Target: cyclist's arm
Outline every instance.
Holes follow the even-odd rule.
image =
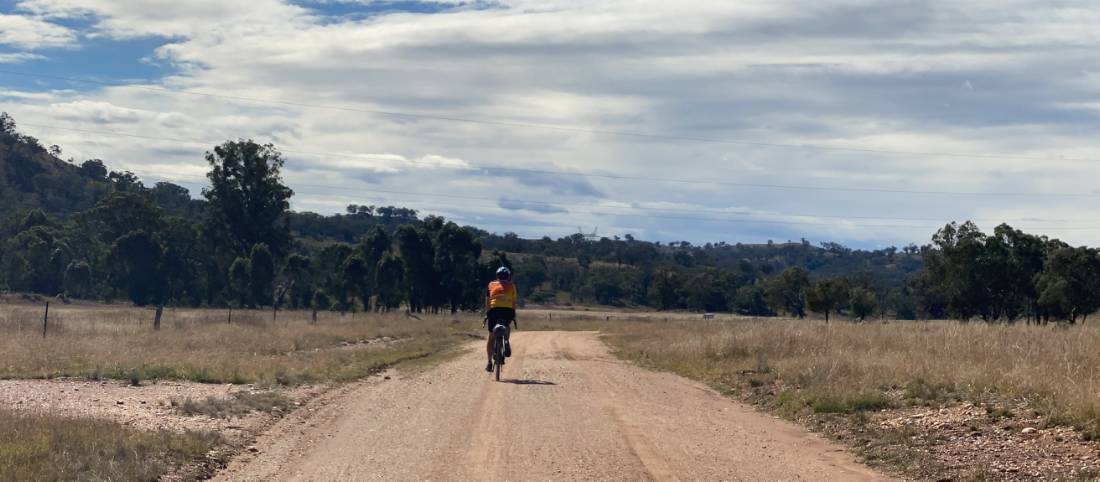
[[[518,303],[518,287],[513,284],[513,289],[514,289],[512,298],[513,312],[517,311],[519,306]],[[513,316],[512,322],[518,331],[518,321],[515,319],[519,316]]]

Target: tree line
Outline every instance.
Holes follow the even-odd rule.
[[[929,245],[856,251],[832,242],[814,246],[805,240],[754,244],[645,242],[629,235],[590,239],[579,233],[558,238],[524,239],[513,233],[494,234],[396,206],[349,205],[344,213],[325,215],[290,211],[291,190],[281,179],[283,160],[277,148],[244,140],[225,142],[206,154],[209,184],[195,200],[184,187],[163,181],[147,188],[133,173],[110,171],[101,159],[60,161],[61,149],[19,133],[11,117],[0,113],[0,200],[12,209],[0,222],[0,290],[111,300],[128,299],[139,305],[166,305],[312,308],[316,309],[441,311],[480,308],[483,286],[501,263],[513,267],[523,301],[548,304],[594,304],[676,310],[732,312],[755,316],[820,314],[826,320],[840,313],[858,321],[876,315],[906,319],[949,318],[999,321],[1064,319],[1074,323],[1100,308],[1100,258],[1095,250],[1021,232],[1003,224],[987,236],[971,223],[952,223],[937,231]]]
[[[140,306],[174,304],[198,306],[279,307],[349,310],[391,310],[402,306],[413,312],[472,309],[482,304],[481,286],[496,268],[491,259],[482,260],[482,246],[472,231],[435,216],[386,230],[383,225],[374,225],[353,243],[335,242],[314,245],[292,236],[289,204],[293,191],[282,182],[283,157],[274,147],[244,140],[226,142],[207,153],[209,187],[202,190],[203,201],[193,201],[186,189],[166,182],[147,189],[133,174],[109,172],[99,159],[77,165],[62,165],[54,159],[61,149],[43,149],[35,139],[17,133],[13,119],[5,115],[0,120],[0,155],[5,181],[3,195],[15,199],[64,193],[82,201],[99,193],[99,200],[86,209],[54,215],[37,206],[7,217],[0,226],[4,241],[0,255],[0,289],[94,299],[127,299]],[[354,215],[375,214],[388,220],[415,220],[415,211],[393,207],[356,207]],[[44,190],[43,186],[69,186],[72,194],[63,189]]]
[[[1073,247],[1060,240],[1025,233],[1006,224],[998,225],[991,234],[985,234],[971,222],[948,224],[933,236],[932,244],[923,249],[924,268],[913,284],[921,309],[931,317],[1013,322],[1020,319],[1046,323],[1053,318],[1075,323],[1082,320],[1100,308],[1100,250],[1088,247]]]

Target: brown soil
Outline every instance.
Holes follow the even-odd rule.
[[[993,411],[967,402],[957,406],[938,408],[912,408],[882,412],[871,418],[873,423],[883,430],[910,433],[909,446],[922,458],[932,461],[934,465],[916,472],[938,479],[961,480],[1093,480],[1100,475],[1100,445],[1082,440],[1081,435],[1069,427],[1044,428],[1044,420],[1022,408],[1009,412]]]
[[[754,411],[751,407],[734,402],[703,385],[671,374],[651,372],[614,358],[593,332],[523,332],[513,335],[516,354],[504,368],[505,382],[494,383],[484,371],[484,345],[477,343],[456,359],[418,373],[397,373],[338,388],[320,396],[282,420],[219,474],[218,480],[770,480],[888,480],[860,464],[842,448],[792,424]]]
[[[187,399],[204,400],[208,397],[229,398],[236,392],[257,390],[249,385],[218,385],[167,381],[145,382],[140,386],[133,386],[117,381],[92,381],[80,379],[55,379],[51,380],[0,380],[0,407],[22,413],[46,413],[64,416],[106,419],[144,430],[166,429],[179,432],[187,430],[206,431],[217,431],[232,442],[250,439],[274,418],[280,415],[254,412],[244,416],[227,419],[184,415],[174,405]],[[295,403],[300,403],[325,388],[313,387],[282,391]]]

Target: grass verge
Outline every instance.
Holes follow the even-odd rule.
[[[0,410],[0,480],[25,480],[48,481],[73,480],[156,480],[175,468],[202,459],[221,442],[217,434],[197,432],[176,433],[165,431],[149,432],[134,430],[112,422],[97,420],[74,419],[44,415],[27,416],[14,414]]]
[[[356,380],[401,362],[423,358],[465,341],[462,335],[478,325],[479,317],[427,315],[408,317],[403,314],[352,314],[322,313],[314,324],[309,312],[282,312],[274,322],[269,312],[233,311],[233,323],[227,323],[227,314],[219,310],[166,310],[161,331],[151,330],[151,311],[133,308],[63,308],[51,311],[50,332],[43,338],[39,318],[38,327],[24,319],[34,314],[25,308],[0,306],[0,379],[70,377],[119,379],[137,385],[151,379],[173,379],[209,383],[280,385]]]
[[[989,437],[981,432],[995,425],[1018,433],[1022,425],[1010,428],[1013,412],[1027,414],[1027,424],[1038,428],[1064,426],[1073,427],[1081,441],[1095,440],[1100,434],[1100,355],[1100,330],[1087,325],[1070,329],[1019,325],[1012,326],[945,322],[898,322],[883,324],[824,323],[810,320],[748,319],[711,322],[701,320],[664,322],[642,319],[605,323],[601,331],[618,356],[655,369],[669,371],[710,384],[720,390],[844,440],[872,464],[923,477],[937,474],[939,461],[929,455],[926,444],[964,443],[959,441],[921,440],[924,436],[937,437],[938,429],[919,436],[903,427],[883,428],[877,421],[888,412],[966,405],[985,407],[983,426],[970,429],[956,427],[965,439]]]
[[[190,416],[203,415],[213,418],[230,418],[247,414],[255,411],[284,413],[293,405],[290,399],[280,393],[271,391],[263,392],[237,392],[226,398],[213,397],[197,400],[190,398],[180,401],[173,400],[173,404],[181,414]]]

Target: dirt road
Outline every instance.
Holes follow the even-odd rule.
[[[239,458],[218,478],[222,480],[708,480],[888,480],[854,461],[843,449],[801,429],[731,401],[702,385],[673,375],[647,371],[614,358],[593,332],[518,332],[514,336],[515,355],[503,369],[507,383],[494,383],[484,370],[484,345],[429,371],[349,386],[286,418],[258,442],[254,452]]]

